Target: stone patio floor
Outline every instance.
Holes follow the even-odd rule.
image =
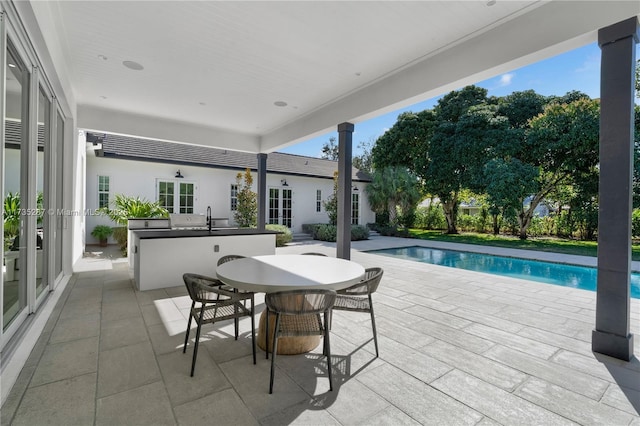
[[[591,424],[640,426],[640,363],[637,357],[628,363],[591,353],[590,338],[594,326],[595,292],[585,291],[396,259],[363,252],[370,249],[431,243],[378,236],[352,245],[352,259],[365,267],[380,266],[386,271],[374,299],[381,357],[375,358],[369,314],[334,312],[331,340],[334,371],[334,391],[329,392],[325,361],[320,348],[309,354],[278,357],[274,393],[268,395],[269,361],[259,349],[257,366],[252,364],[248,318],[241,322],[241,338],[234,342],[232,324],[205,327],[194,378],[189,377],[193,344],[183,355],[182,346],[190,302],[182,283],[173,288],[143,292],[135,291],[126,260],[95,255],[81,260],[2,409],[1,424],[32,425],[46,424],[69,425],[161,425],[166,424],[275,425],[296,424],[348,425],[445,424],[462,425]],[[335,245],[316,242],[277,249],[277,254],[319,251],[335,256]],[[632,299],[632,331],[636,336],[635,354],[640,354],[640,300]],[[264,309],[263,297],[257,296],[258,310]],[[592,259],[570,258],[588,264]],[[544,258],[547,254],[528,254]]]

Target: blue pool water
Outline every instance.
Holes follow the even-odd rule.
[[[597,269],[595,268],[523,259],[449,250],[441,250],[415,246],[402,248],[375,250],[367,252],[387,256],[433,264],[504,276],[529,280],[575,288],[595,291],[597,283]],[[640,274],[631,273],[631,297],[640,299]]]

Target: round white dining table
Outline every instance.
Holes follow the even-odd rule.
[[[328,289],[337,290],[346,288],[360,281],[364,276],[365,269],[357,263],[348,260],[330,257],[306,255],[266,255],[237,259],[218,266],[216,272],[218,279],[228,285],[242,290],[267,293],[290,290],[309,289]]]
[[[364,276],[365,271],[363,267],[355,262],[331,257],[308,255],[266,255],[237,259],[223,264],[217,267],[217,276],[223,283],[241,290],[269,293],[281,291],[307,289],[327,289],[338,290],[346,288],[361,281]],[[317,347],[320,341],[320,336],[312,336],[288,337],[279,337],[278,354],[285,355],[306,353]],[[269,317],[270,343],[267,350],[265,309],[259,320],[258,336],[258,346],[265,351],[272,351],[275,316]]]

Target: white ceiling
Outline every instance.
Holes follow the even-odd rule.
[[[365,1],[343,2],[314,1],[256,2],[234,1],[63,1],[31,2],[29,11],[39,23],[44,40],[59,74],[60,86],[72,89],[69,104],[77,107],[78,127],[96,130],[257,152],[267,152],[330,130],[343,121],[358,122],[571,48],[595,40],[596,29],[640,13],[640,1],[585,1],[497,1],[491,7],[484,1]],[[145,67],[141,72],[123,67],[123,61],[136,61]],[[276,100],[288,103],[283,107],[274,106]]]

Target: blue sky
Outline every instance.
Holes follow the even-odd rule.
[[[562,95],[571,90],[579,90],[594,98],[599,98],[600,58],[600,48],[594,43],[528,66],[514,70],[487,80],[476,83],[476,85],[486,88],[489,96],[504,96],[516,91],[532,89],[543,95]],[[426,101],[356,124],[353,139],[353,149],[354,155],[359,154],[358,144],[362,141],[373,142],[389,128],[393,126],[399,114],[406,111],[420,111],[433,107],[440,97],[436,97]],[[288,153],[316,157],[320,156],[322,147],[332,135],[337,138],[337,132],[333,132],[286,148],[280,151]],[[637,50],[637,55],[640,59],[640,44]]]

